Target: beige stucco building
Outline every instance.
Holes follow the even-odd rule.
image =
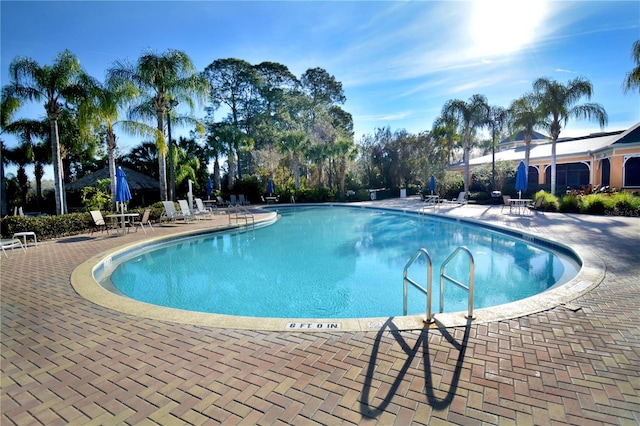
[[[556,144],[556,183],[558,191],[568,188],[579,189],[589,187],[607,187],[635,192],[640,192],[640,122],[626,130],[621,131],[594,133],[586,136],[569,138],[559,138]],[[539,133],[535,133],[531,144],[529,168],[529,189],[544,186],[549,187],[550,183],[551,144],[550,139]],[[500,142],[495,157],[496,161],[514,161],[514,167],[525,158],[525,149],[521,131],[512,138],[508,138]],[[471,159],[470,165],[472,175],[474,167],[492,163],[492,154]],[[464,167],[463,163],[451,165],[451,169],[462,172]]]

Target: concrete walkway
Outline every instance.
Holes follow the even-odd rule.
[[[563,306],[519,318],[465,326],[415,331],[397,331],[389,321],[379,331],[327,333],[276,332],[226,329],[172,323],[138,317],[103,308],[80,297],[69,284],[74,268],[93,256],[145,238],[184,231],[186,227],[210,227],[211,221],[156,227],[155,234],[136,233],[114,238],[105,234],[84,235],[43,242],[23,253],[16,250],[1,260],[1,425],[107,424],[399,424],[528,424],[640,425],[640,219],[548,213],[527,217],[501,212],[500,206],[469,206],[441,208],[438,213],[479,220],[530,231],[598,256],[606,268],[604,280],[594,289]],[[423,204],[411,198],[364,203],[394,208],[417,209]]]

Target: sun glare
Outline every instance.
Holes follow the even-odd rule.
[[[476,0],[473,5],[470,28],[471,39],[474,44],[473,51],[479,55],[496,55],[514,52],[535,39],[537,29],[542,22],[546,9],[546,0],[515,1],[511,0]]]

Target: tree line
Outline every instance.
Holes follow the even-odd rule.
[[[372,188],[394,188],[425,184],[432,174],[443,179],[447,167],[461,151],[465,169],[462,185],[467,192],[471,181],[469,160],[473,146],[479,145],[478,130],[487,128],[492,138],[484,145],[494,151],[498,139],[511,132],[524,131],[527,165],[531,136],[536,129],[549,132],[552,143],[551,184],[555,187],[555,144],[568,119],[594,119],[603,127],[608,119],[602,105],[580,102],[591,97],[594,89],[589,81],[578,77],[564,84],[544,77],[535,81],[530,92],[515,100],[508,108],[490,105],[482,94],[473,95],[468,101],[454,99],[447,102],[431,128],[416,135],[400,130],[393,132],[387,126],[354,141],[352,115],[341,107],[346,100],[341,83],[321,67],[309,69],[297,78],[285,65],[270,61],[254,65],[237,58],[216,59],[202,71],[197,71],[187,53],[170,49],[164,52],[145,51],[135,63],[117,61],[108,69],[102,82],[84,72],[77,57],[67,50],[60,52],[51,65],[41,65],[29,58],[17,57],[9,64],[10,82],[2,88],[1,132],[15,134],[20,142],[16,148],[7,149],[2,141],[2,167],[9,162],[18,165],[17,182],[20,204],[26,204],[29,184],[24,167],[33,163],[36,183],[36,205],[42,202],[41,181],[45,164],[53,164],[56,214],[67,212],[64,184],[108,164],[114,193],[116,161],[159,179],[161,200],[175,199],[176,191],[185,192],[185,180],[192,179],[200,189],[211,176],[216,190],[233,191],[237,185],[248,180],[265,187],[267,180],[272,178],[281,191],[323,190],[333,199],[344,199],[347,189]],[[45,120],[12,119],[21,106],[30,101],[44,103]],[[117,141],[121,133],[141,138],[143,142],[124,155],[119,152]],[[640,88],[638,66],[625,77],[624,91]],[[172,126],[189,126],[189,137],[168,141]],[[640,65],[640,40],[632,47],[632,57]],[[205,110],[205,118],[197,118],[194,112]],[[496,185],[495,166],[492,172],[492,187]],[[213,175],[209,176],[207,167],[213,161]]]

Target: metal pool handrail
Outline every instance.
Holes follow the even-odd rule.
[[[232,214],[235,214],[235,218],[236,224],[239,223],[239,218],[244,218],[245,222],[245,226],[249,226],[248,225],[249,218],[251,221],[252,227],[255,227],[255,221],[254,214],[248,209],[240,205],[236,204],[229,207],[229,224],[231,224]]]
[[[427,250],[423,248],[416,251],[416,252],[406,265],[404,269],[403,276],[404,314],[406,317],[408,308],[407,307],[408,283],[412,284],[416,288],[426,295],[427,299],[426,306],[426,314],[425,323],[431,323],[434,321],[431,317],[432,280],[432,260]],[[427,258],[427,287],[426,289],[408,276],[408,269],[422,253]]]
[[[469,319],[474,319],[473,314],[474,292],[474,268],[475,264],[473,256],[469,249],[463,246],[460,246],[444,261],[440,269],[440,307],[439,312],[442,313],[444,306],[444,282],[447,280],[455,284],[469,292],[468,303],[468,315],[465,317]],[[466,285],[445,274],[445,268],[453,258],[455,258],[462,250],[468,255],[469,261],[469,284]]]

